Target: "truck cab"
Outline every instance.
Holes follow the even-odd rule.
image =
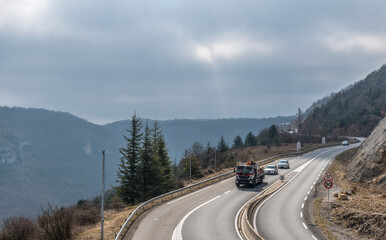
[[[256,164],[252,162],[249,162],[248,164],[242,165],[237,166],[235,170],[236,176],[236,178],[235,183],[238,188],[240,185],[251,186],[255,186],[259,183],[261,182],[262,184],[265,175],[262,167],[258,168]]]

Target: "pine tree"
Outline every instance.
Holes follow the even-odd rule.
[[[118,175],[117,182],[121,184],[117,188],[117,193],[125,203],[134,205],[139,199],[140,193],[140,180],[138,175],[137,166],[139,161],[141,146],[142,135],[141,131],[142,127],[142,120],[135,115],[132,118],[131,125],[131,129],[126,129],[130,136],[123,135],[126,143],[126,148],[120,148],[121,157],[117,175]]]
[[[254,136],[252,132],[250,132],[246,135],[244,143],[246,147],[257,146],[257,140],[255,136]]]
[[[221,136],[220,141],[218,144],[218,147],[217,148],[219,152],[225,152],[229,150],[229,148],[223,136]]]
[[[159,169],[157,170],[160,176],[159,186],[157,188],[157,195],[170,191],[176,187],[172,166],[164,138],[161,128],[159,126],[157,121],[155,121],[154,124],[152,140],[154,151],[154,158],[159,165]]]
[[[152,145],[151,138],[151,133],[148,125],[148,121],[146,121],[145,131],[144,134],[142,148],[140,154],[140,162],[138,171],[139,173],[140,180],[142,187],[142,192],[141,196],[142,200],[146,200],[151,198],[153,194],[151,192],[157,182],[154,180],[157,176],[153,174],[158,170],[154,170],[159,167],[157,163],[155,163],[154,154],[154,149]]]
[[[242,138],[241,139],[240,135],[237,135],[234,139],[232,147],[233,148],[235,149],[236,148],[240,149],[243,148],[243,144],[244,146]]]

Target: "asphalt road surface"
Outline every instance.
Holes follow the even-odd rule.
[[[341,146],[316,151],[309,155],[307,162],[303,165],[294,170],[295,175],[284,187],[271,196],[264,202],[260,206],[258,210],[255,214],[255,220],[254,224],[255,228],[264,239],[277,240],[286,239],[290,240],[313,239],[317,239],[316,234],[313,234],[305,222],[303,214],[304,206],[305,202],[312,191],[315,185],[319,181],[325,182],[324,178],[326,174],[326,169],[328,165],[335,156],[346,149],[357,145],[343,147]]]
[[[235,226],[236,216],[244,204],[263,190],[279,179],[279,175],[266,175],[263,183],[253,187],[236,188],[235,183],[235,177],[225,180],[158,206],[147,212],[140,222],[131,228],[125,239],[144,240],[149,239],[171,240],[208,239],[234,240],[240,238]],[[296,158],[284,158],[290,161],[291,169],[279,169],[279,174],[286,174],[309,162],[307,166],[278,194],[273,199],[280,199],[273,201],[274,207],[267,201],[259,211],[257,218],[257,228],[265,231],[258,231],[268,239],[309,239],[312,234],[306,231],[301,231],[304,227],[299,215],[302,202],[317,175],[331,156],[342,149],[342,146],[317,150]],[[282,232],[275,235],[277,229],[286,229]],[[291,200],[291,196],[297,196]],[[288,224],[288,227],[281,224]],[[292,235],[287,235],[288,231]],[[264,229],[269,226],[268,230]]]

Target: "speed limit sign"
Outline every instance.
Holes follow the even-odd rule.
[[[332,188],[333,184],[334,183],[330,180],[326,180],[324,183],[325,188],[328,189]]]

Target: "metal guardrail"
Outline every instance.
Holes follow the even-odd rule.
[[[139,216],[144,212],[164,202],[174,199],[183,195],[202,188],[214,183],[220,181],[229,177],[229,176],[233,176],[234,171],[230,171],[223,174],[206,180],[192,185],[169,192],[153,198],[145,202],[136,208],[126,220],[124,224],[120,229],[118,233],[115,238],[115,240],[123,239],[126,233],[130,227]],[[274,161],[276,159],[283,157],[288,157],[300,155],[317,149],[336,145],[338,144],[326,144],[321,146],[311,148],[301,151],[276,155],[266,159],[256,162],[261,165]]]

